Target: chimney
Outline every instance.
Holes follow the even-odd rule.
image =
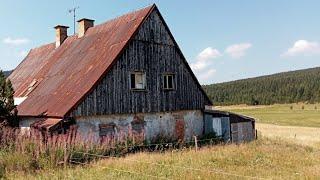
[[[64,41],[68,36],[67,31],[67,29],[70,27],[66,26],[58,25],[54,27],[56,30],[56,48],[58,48]]]
[[[94,26],[94,20],[84,18],[82,19],[81,19],[77,21],[78,23],[78,38],[79,38],[83,37],[88,29]]]

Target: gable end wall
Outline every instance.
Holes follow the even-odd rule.
[[[137,34],[112,68],[92,92],[72,111],[71,115],[76,117],[83,116],[136,113],[164,112],[182,110],[203,110],[205,105],[210,104],[198,85],[194,80],[184,61],[184,60],[170,35],[162,21],[157,10],[154,10],[139,30]],[[146,72],[146,91],[134,91],[130,90],[129,81],[130,72],[139,70]],[[172,91],[164,91],[162,88],[162,75],[166,72],[171,72],[175,73],[176,86],[176,90]]]

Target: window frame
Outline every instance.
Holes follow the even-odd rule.
[[[163,73],[162,78],[162,89],[167,91],[171,91],[176,90],[176,84],[175,73],[174,73],[166,72],[168,73]],[[172,86],[173,87],[169,88],[169,78],[168,78],[169,76],[172,77]]]
[[[116,124],[112,122],[110,123],[100,123],[99,126],[99,137],[102,137],[115,136],[117,132],[116,128]]]
[[[143,71],[132,71],[131,73],[130,71],[129,78],[129,84],[130,90],[137,91],[146,91],[147,84],[146,81],[146,73]],[[142,86],[143,86],[142,88],[138,88],[137,85],[138,84],[137,81],[137,75],[142,75]],[[132,81],[132,75],[134,75],[134,87],[132,87],[133,83],[132,85],[133,82]]]

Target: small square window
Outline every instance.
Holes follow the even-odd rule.
[[[99,136],[102,137],[112,136],[115,135],[116,131],[115,130],[115,125],[114,123],[111,123],[107,124],[99,124]]]
[[[135,73],[131,73],[130,78],[130,88],[133,89],[144,89],[146,88],[145,77],[146,79],[145,74],[146,73],[140,72],[133,72]]]
[[[167,74],[163,75],[163,88],[168,90],[172,90],[176,87],[175,86],[174,74]]]

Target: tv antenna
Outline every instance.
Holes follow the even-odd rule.
[[[68,10],[68,11],[70,14],[73,13],[73,20],[74,22],[73,21],[74,29],[74,36],[75,34],[75,28],[76,24],[75,26],[76,20],[76,10],[80,8],[79,6],[75,6],[77,7],[73,7],[73,8]]]

